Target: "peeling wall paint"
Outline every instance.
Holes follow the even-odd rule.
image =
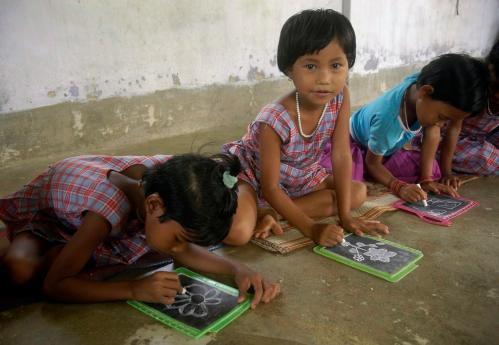
[[[56,0],[5,0],[0,2],[0,114],[4,114],[68,102],[85,102],[117,97],[127,97],[150,94],[160,90],[201,88],[212,85],[236,84],[240,85],[284,78],[276,63],[276,50],[280,30],[284,22],[290,15],[307,8],[333,8],[339,10],[346,4],[357,36],[357,60],[352,73],[361,74],[375,73],[380,70],[425,62],[441,53],[451,52],[464,52],[483,57],[488,51],[499,28],[499,13],[496,0],[422,0],[418,1],[370,0],[295,0],[282,5],[282,1],[224,0],[206,2],[202,0],[182,1],[152,0],[143,2]]]
[[[276,47],[281,26],[288,17],[303,9],[311,7],[327,7],[341,10],[341,0],[295,0],[283,6],[281,1],[226,0],[210,1],[200,0],[182,1],[154,0],[130,2],[116,1],[40,0],[0,0],[0,89],[7,97],[0,95],[0,113],[20,111],[69,101],[86,102],[112,97],[129,97],[174,88],[188,89],[228,83],[251,83],[281,75],[275,64]]]
[[[357,36],[357,59],[352,72],[361,74],[372,73],[384,69],[426,62],[441,54],[452,52],[460,53],[464,52],[477,57],[484,57],[488,52],[494,41],[499,30],[499,4],[497,0],[421,0],[417,1],[369,0],[351,0],[351,20]]]

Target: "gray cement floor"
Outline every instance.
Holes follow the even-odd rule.
[[[242,248],[226,247],[217,251],[221,255],[237,259],[262,272],[268,277],[282,281],[283,294],[274,302],[244,314],[220,332],[194,341],[170,329],[123,303],[108,303],[85,305],[38,303],[0,312],[0,345],[47,344],[84,345],[103,344],[152,345],[159,344],[208,344],[212,345],[245,344],[251,345],[318,344],[398,344],[402,345],[457,344],[499,344],[499,228],[498,224],[499,178],[483,178],[465,185],[461,190],[462,195],[480,202],[480,206],[455,220],[451,228],[430,225],[400,211],[383,215],[380,219],[390,226],[391,232],[387,239],[421,250],[425,255],[417,269],[398,283],[390,283],[314,254],[311,247],[297,251],[287,256],[273,255],[251,244]],[[216,151],[219,144],[240,136],[244,129],[236,128],[148,143],[144,145],[105,151],[111,154],[146,154],[183,152],[211,142],[204,151]],[[0,195],[13,191],[38,173],[50,162],[61,157],[42,157],[31,162],[0,168]]]

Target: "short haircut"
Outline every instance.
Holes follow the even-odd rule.
[[[486,65],[482,62],[467,55],[463,54],[445,54],[438,57],[423,67],[417,80],[417,84],[418,88],[424,85],[430,85],[435,89],[429,97],[449,104],[465,112],[476,114],[482,111],[486,105],[487,97],[487,90],[489,75]]]
[[[173,157],[166,162],[147,171],[143,178],[145,196],[150,195],[157,192],[165,204],[166,213],[159,218],[161,222],[173,220],[179,223],[186,231],[192,241],[197,244],[206,246],[220,243],[227,235],[230,229],[233,217],[237,208],[237,183],[233,186],[228,186],[224,183],[223,174],[227,172],[234,177],[238,175],[241,169],[241,165],[237,156],[226,154],[220,154],[208,157],[198,154],[186,154]]]
[[[323,49],[333,40],[337,40],[347,57],[349,69],[354,66],[356,55],[356,39],[354,30],[349,20],[342,14],[331,9],[319,9],[315,10],[306,10],[296,14],[289,18],[282,27],[279,40],[277,56],[277,61],[280,71],[287,75],[288,72],[298,58],[304,55],[316,53]]]

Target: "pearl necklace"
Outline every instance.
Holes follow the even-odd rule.
[[[305,134],[303,131],[301,121],[300,105],[299,100],[299,95],[297,91],[295,95],[296,101],[296,110],[298,121],[298,123],[299,131],[302,137],[308,138],[312,137],[315,133],[321,122],[326,112],[327,107],[329,102],[325,105],[320,118],[319,119],[317,125],[313,131],[309,134]]]
[[[404,113],[404,125],[405,125],[407,130],[410,131],[410,129],[407,116],[407,107],[406,105],[407,91],[404,94],[404,109],[403,107]]]
[[[405,128],[408,132],[413,133],[418,133],[421,129],[422,128],[420,125],[420,128],[414,131],[412,131],[410,127],[408,122],[407,109],[406,101],[407,97],[407,90],[410,90],[408,89],[404,92],[404,96],[403,101],[404,101],[403,105],[404,105],[403,109],[404,117],[404,122],[401,124],[407,128]]]

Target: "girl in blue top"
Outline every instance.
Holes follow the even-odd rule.
[[[446,193],[457,197],[457,191],[452,187],[437,182],[440,175],[435,159],[435,155],[440,139],[440,128],[448,121],[454,122],[461,121],[472,113],[480,112],[486,104],[488,74],[486,68],[481,62],[466,55],[454,54],[445,54],[433,60],[418,73],[408,76],[403,82],[353,114],[350,121],[352,138],[365,152],[365,166],[369,175],[376,181],[390,188],[393,193],[409,202],[416,202],[427,198],[426,192]],[[422,130],[423,138],[421,152],[401,150],[405,144]],[[361,166],[364,162],[355,162]]]

